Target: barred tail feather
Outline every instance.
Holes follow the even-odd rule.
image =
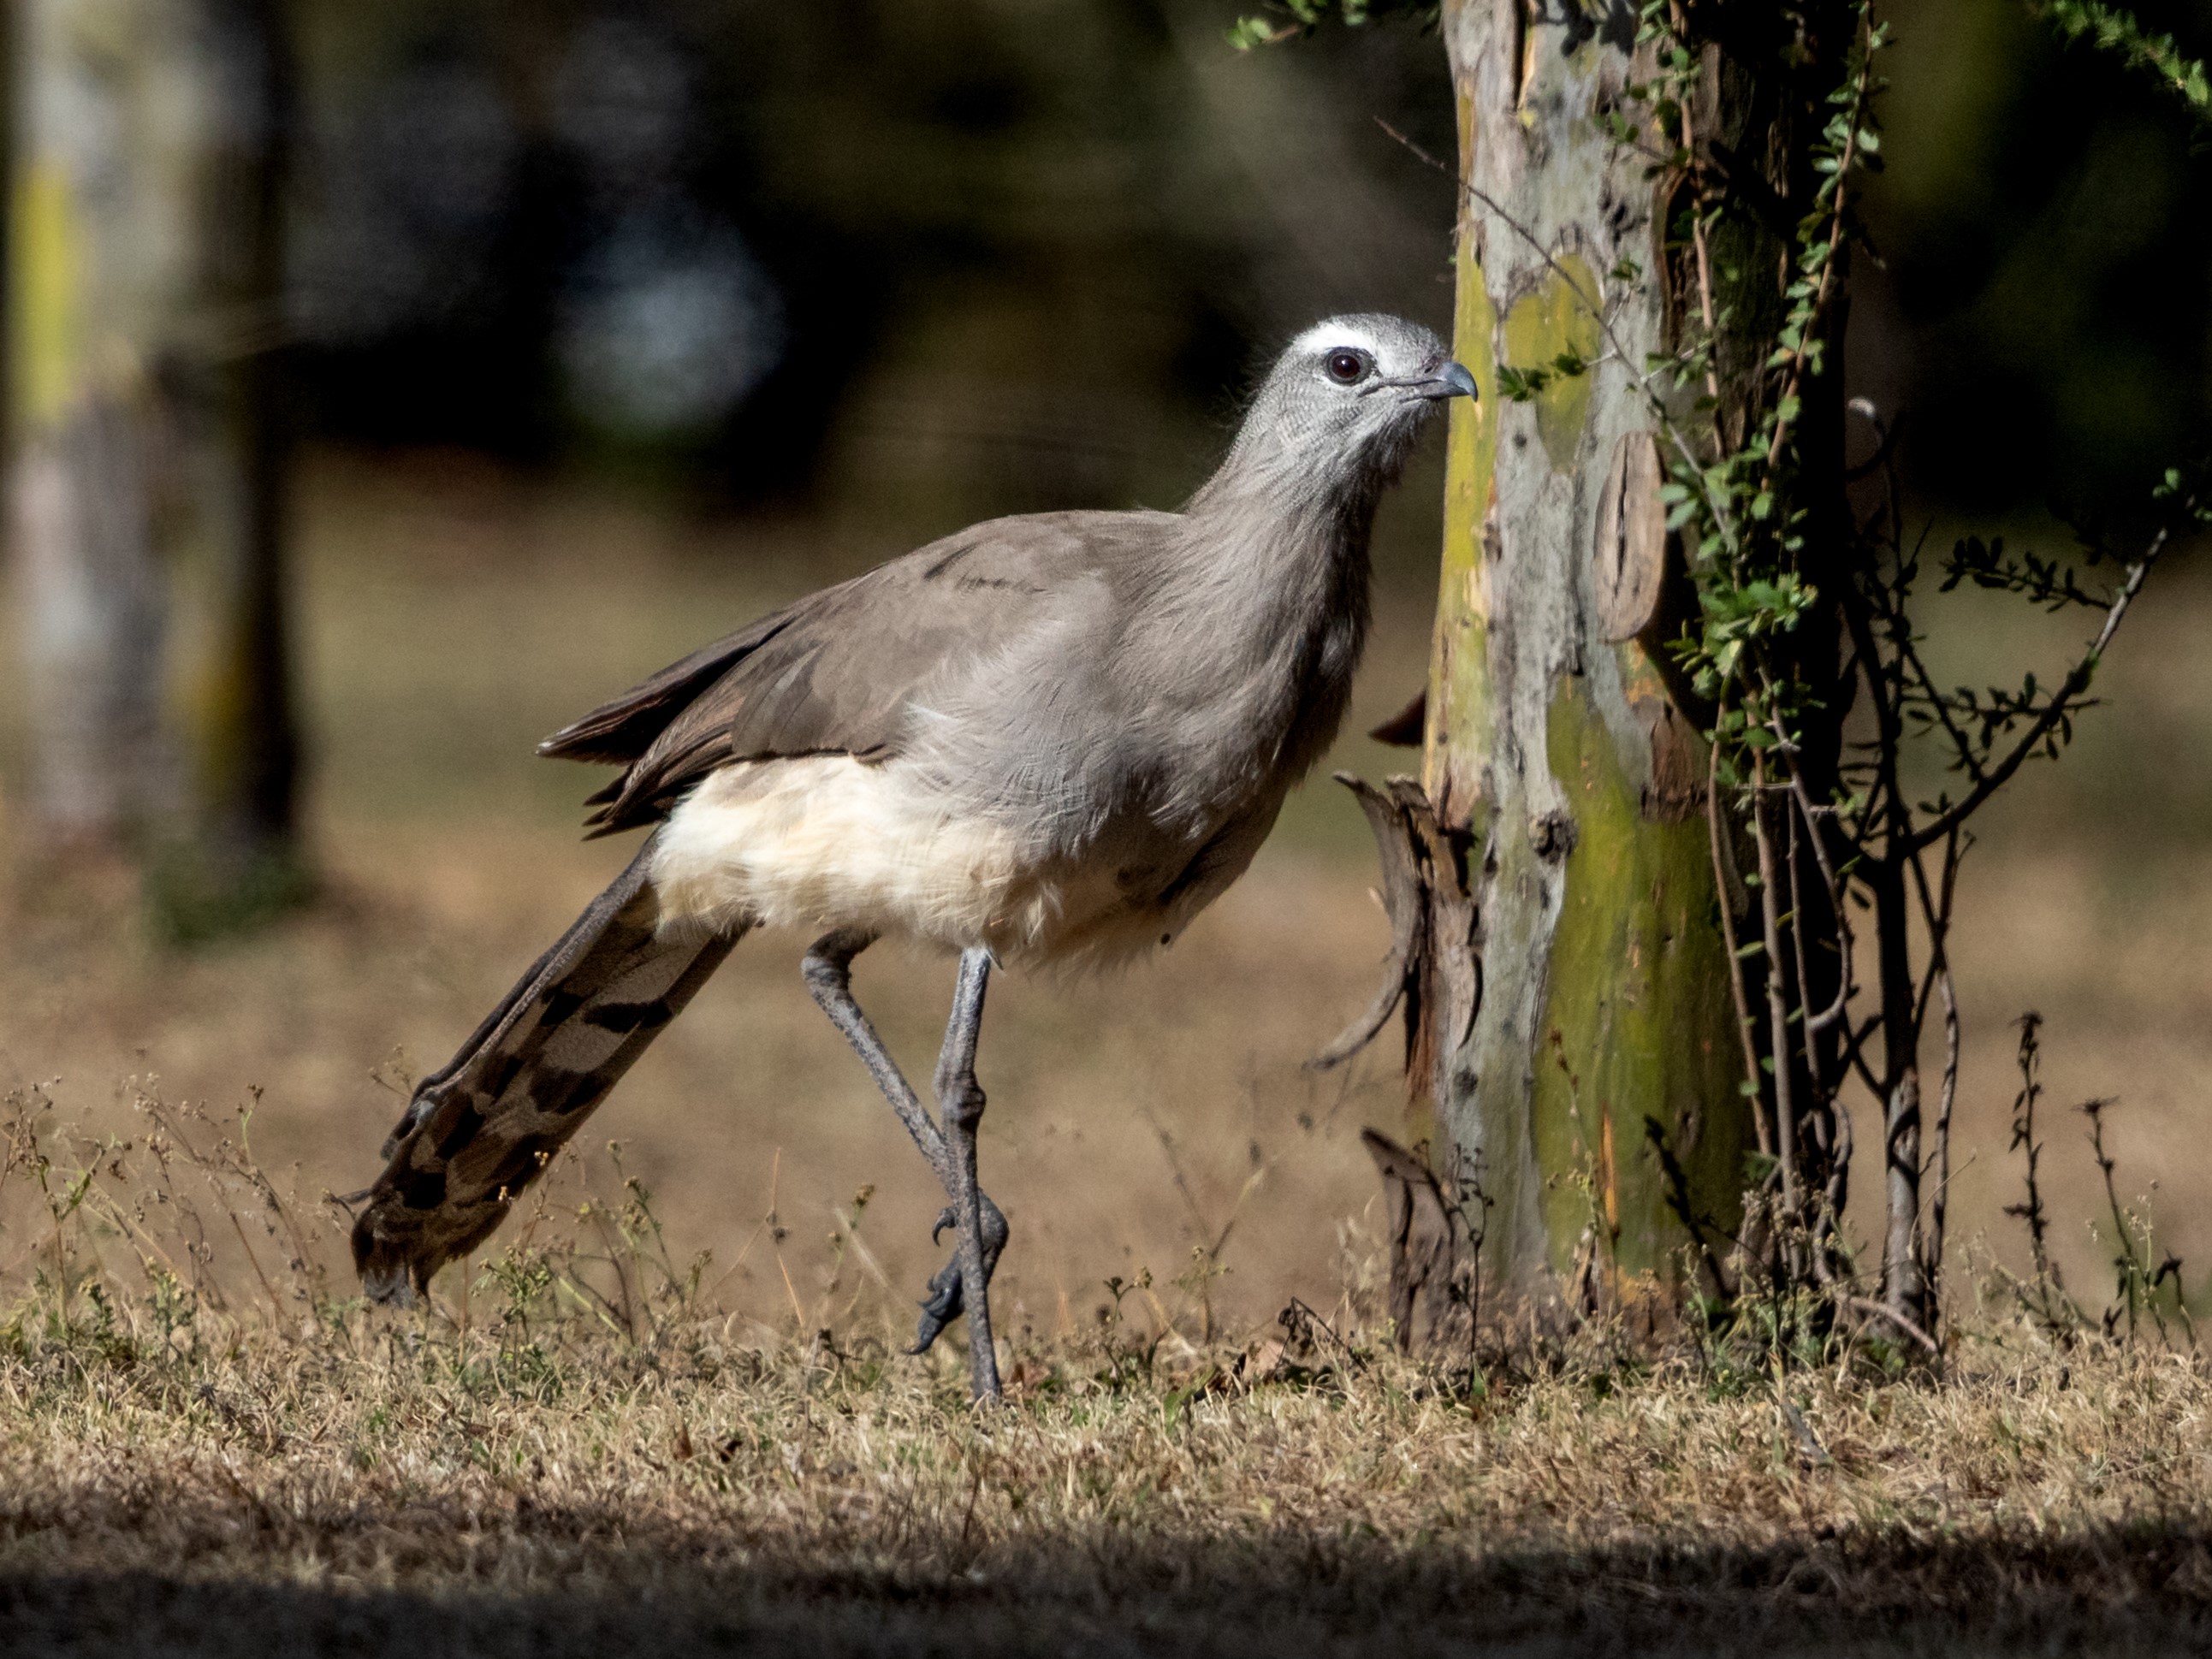
[[[507,994],[446,1067],[422,1081],[385,1152],[389,1159],[352,1231],[353,1253],[366,1290],[375,1300],[406,1303],[451,1258],[471,1251],[496,1229],[514,1203],[659,1033],[681,1011],[735,945],[738,935],[661,937],[648,869],[657,836]]]

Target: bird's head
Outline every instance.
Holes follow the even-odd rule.
[[[1469,370],[1451,359],[1443,341],[1426,327],[1386,313],[1334,317],[1308,329],[1291,342],[1268,374],[1249,413],[1232,460],[1289,466],[1316,481],[1388,483],[1401,471],[1428,415],[1451,398],[1477,395]]]

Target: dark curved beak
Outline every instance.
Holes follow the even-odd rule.
[[[1410,401],[1438,402],[1458,397],[1479,398],[1477,385],[1470,371],[1455,361],[1446,361],[1432,372],[1419,378],[1381,379],[1370,381],[1358,394],[1362,398],[1387,388],[1395,392],[1401,403]]]
[[[1423,385],[1422,395],[1431,400],[1443,400],[1460,396],[1478,398],[1479,393],[1474,378],[1468,368],[1455,361],[1448,361],[1436,374]]]

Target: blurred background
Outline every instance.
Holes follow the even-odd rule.
[[[1174,506],[1212,470],[1253,376],[1291,333],[1334,310],[1386,308],[1445,326],[1450,277],[1452,110],[1441,43],[1414,26],[1336,28],[1247,54],[1224,43],[1240,7],[1212,0],[698,0],[518,6],[481,0],[21,0],[11,11],[13,209],[8,221],[15,544],[0,744],[6,924],[0,954],[0,1082],[125,1135],[134,1090],[253,1109],[255,1148],[311,1194],[365,1186],[404,1097],[628,854],[575,839],[588,771],[533,760],[535,739],[655,668],[786,599],[989,514],[1060,507]],[[1851,293],[1851,389],[1902,415],[1915,522],[2065,544],[2051,511],[2123,512],[2169,462],[2201,447],[2212,381],[2212,170],[2181,113],[2108,63],[2051,46],[2017,0],[1894,0],[1884,155]],[[1328,1079],[1298,1067],[1364,1000],[1386,939],[1358,811],[1325,783],[1302,791],[1255,872],[1164,959],[1103,985],[994,990],[986,1176],[1017,1229],[1005,1279],[1018,1328],[1094,1318],[1103,1279],[1149,1268],[1163,1297],[1249,1323],[1367,1271],[1378,1215],[1357,1129],[1403,1121],[1389,1044]],[[2055,1103],[2111,1094],[2122,1185],[2149,1195],[2194,1287],[2212,1261],[2212,1171],[2198,1126],[2212,1072],[2212,569],[2177,557],[2133,618],[2072,757],[2024,779],[1970,862],[1958,950],[1969,1033],[1953,1237],[2011,1260],[2010,1020],[2040,1008]],[[931,1269],[927,1175],[797,979],[795,939],[749,943],[580,1139],[612,1139],[730,1304],[769,1324],[817,1318],[857,1188],[875,1192],[839,1286],[899,1306]],[[1431,451],[1389,503],[1377,539],[1379,629],[1353,714],[1361,730],[1401,707],[1425,674],[1441,477]],[[1937,659],[1975,683],[2061,664],[2084,628],[1956,595],[1933,611]],[[931,1053],[950,969],[884,950],[863,960],[860,992],[915,1065]],[[2070,1114],[2050,1115],[2062,1260],[2094,1281],[2094,1172]],[[2212,5],[2142,4],[2194,56],[2212,48]],[[1351,738],[1331,763],[1379,776],[1412,757]]]

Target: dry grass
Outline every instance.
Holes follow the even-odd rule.
[[[1714,1337],[1633,1360],[1599,1330],[1553,1347],[1486,1348],[1478,1370],[1390,1355],[1356,1283],[1303,1339],[1206,1342],[1146,1286],[1088,1334],[1011,1344],[1012,1404],[979,1417],[967,1408],[959,1355],[894,1360],[881,1306],[841,1301],[804,1340],[721,1312],[666,1246],[636,1185],[597,1200],[558,1188],[436,1310],[394,1316],[331,1296],[336,1230],[278,1192],[223,1126],[142,1097],[129,1145],[76,1141],[42,1100],[11,1099],[5,1205],[29,1254],[8,1265],[0,1349],[0,1634],[13,1654],[125,1644],[133,1651],[670,1652],[780,1642],[809,1653],[1520,1650],[1524,1652],[2157,1651],[2212,1638],[2212,1375],[2193,1356],[2085,1340],[2061,1346],[2015,1322],[1985,1321],[1958,1342],[1945,1376],[1895,1378],[1880,1351],[1831,1343],[1814,1364],[1778,1370],[1756,1346]]]

